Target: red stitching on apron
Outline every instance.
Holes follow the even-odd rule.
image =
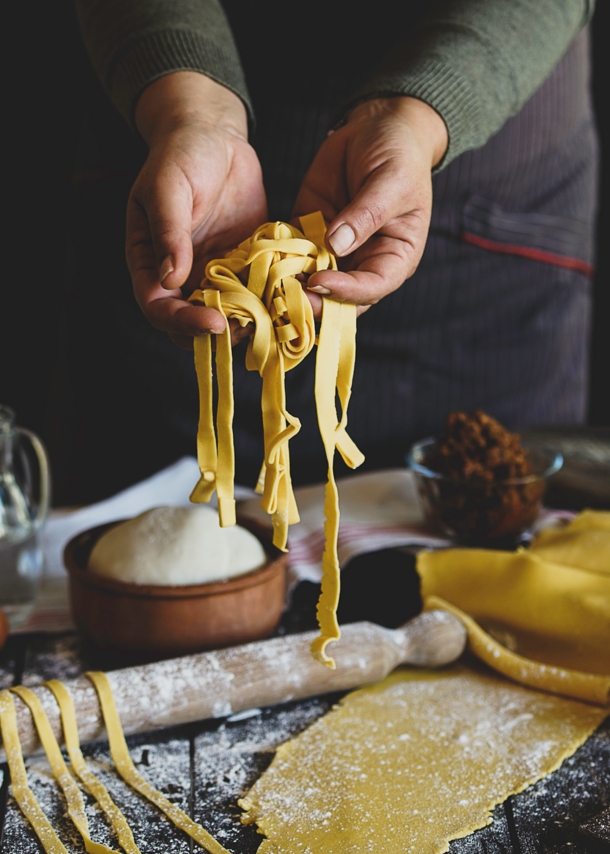
[[[515,255],[525,257],[537,261],[569,269],[578,270],[588,276],[592,276],[594,272],[594,266],[584,260],[567,256],[564,256],[546,251],[524,246],[508,244],[490,240],[469,232],[463,232],[462,237],[465,242],[493,252]]]

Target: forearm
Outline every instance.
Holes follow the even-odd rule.
[[[366,84],[344,108],[344,115],[359,102],[380,96],[409,95],[425,101],[443,117],[448,129],[449,145],[442,166],[446,165],[464,151],[482,146],[525,102],[548,76],[574,37],[592,14],[594,0],[451,0],[440,3],[411,30],[408,39],[398,44]]]
[[[205,75],[237,95],[243,102],[252,121],[252,110],[236,47],[227,19],[218,0],[182,0],[170,3],[165,0],[75,0],[84,41],[97,74],[112,101],[129,123],[134,124],[134,112],[140,95],[154,81],[174,71],[194,71]]]

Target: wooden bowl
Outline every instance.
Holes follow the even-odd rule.
[[[270,560],[262,568],[227,580],[194,585],[175,586],[141,585],[112,579],[90,572],[87,568],[90,552],[100,536],[124,519],[85,531],[69,541],[64,550],[64,561],[68,571],[72,612],[78,630],[101,651],[126,657],[134,661],[147,661],[229,646],[269,637],[279,620],[284,606],[287,555],[273,547],[269,530],[252,520],[240,520],[241,524],[260,540]]]

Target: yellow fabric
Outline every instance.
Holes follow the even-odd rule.
[[[591,542],[583,540],[577,548],[572,538],[554,544],[555,563],[542,558],[539,550],[514,553],[471,549],[455,549],[420,553],[417,563],[426,607],[439,606],[438,599],[445,600],[458,615],[469,615],[464,618],[472,651],[497,670],[512,679],[537,688],[605,705],[610,698],[610,575],[592,569]],[[577,520],[576,530],[588,530],[585,526],[592,522],[590,518]],[[564,552],[573,564],[562,563]]]
[[[117,854],[115,850],[91,840],[81,792],[70,774],[64,761],[46,714],[38,697],[29,689],[23,686],[10,689],[20,697],[30,710],[42,745],[54,775],[63,792],[66,799],[69,815],[80,834],[88,854]]]
[[[610,575],[610,512],[588,510],[583,512],[564,528],[547,530],[540,533],[528,549],[544,559],[567,566]]]
[[[553,771],[580,746],[607,714],[603,708],[522,688],[489,671],[460,665],[440,671],[400,669],[379,684],[350,693],[341,703],[292,740],[280,746],[269,768],[239,804],[247,811],[242,821],[255,822],[265,837],[257,854],[438,854],[449,850],[449,840],[460,838],[490,823],[492,807]]]
[[[89,672],[85,675],[91,680],[97,692],[108,737],[110,751],[112,759],[118,772],[125,782],[156,806],[180,829],[186,833],[210,854],[231,854],[202,827],[192,820],[181,810],[154,788],[139,774],[131,760],[109,682],[105,674],[101,672]]]
[[[584,510],[575,517],[570,523],[568,527],[572,531],[581,529],[592,530],[610,530],[610,511],[604,511]]]
[[[289,525],[299,521],[290,475],[289,440],[300,430],[300,421],[286,409],[284,373],[297,365],[310,353],[316,341],[313,311],[296,275],[337,268],[334,256],[324,247],[325,223],[320,212],[300,218],[302,229],[280,222],[265,224],[225,258],[208,262],[205,275],[212,287],[194,291],[190,300],[219,310],[226,319],[236,319],[242,327],[251,322],[255,325],[246,356],[246,368],[262,375],[262,413],[264,440],[264,460],[256,490],[262,494],[261,506],[272,518],[275,545],[285,551]],[[347,415],[355,357],[356,306],[324,298],[316,368],[315,391],[318,419],[329,467],[325,506],[326,546],[323,563],[323,582],[318,612],[321,634],[312,647],[313,655],[331,668],[335,662],[325,654],[326,645],[340,636],[335,614],[339,592],[339,570],[336,541],[339,523],[338,495],[333,474],[333,458],[336,447],[348,465],[356,468],[365,459],[346,433]],[[196,503],[207,502],[216,489],[221,526],[235,524],[235,504],[233,495],[234,459],[232,435],[233,401],[230,331],[215,336],[218,397],[216,427],[214,431],[212,399],[212,347],[209,333],[195,338],[194,344],[200,399],[200,413],[197,444],[201,477],[190,498]],[[336,395],[341,404],[341,419],[336,416]]]
[[[118,837],[119,843],[127,854],[140,854],[140,850],[135,843],[132,832],[122,812],[112,800],[108,792],[104,786],[87,767],[80,748],[76,718],[72,696],[64,684],[57,680],[50,680],[44,684],[53,694],[58,704],[60,711],[65,742],[72,768],[90,795],[94,797],[100,807],[106,815]]]
[[[2,740],[6,755],[10,773],[12,794],[20,809],[30,823],[42,846],[47,854],[68,854],[67,850],[58,837],[39,805],[37,800],[27,784],[27,775],[17,728],[16,714],[13,699],[8,690],[0,691],[0,725]]]

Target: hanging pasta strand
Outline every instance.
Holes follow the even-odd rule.
[[[300,429],[300,421],[286,409],[285,374],[308,356],[316,342],[314,314],[297,276],[327,269],[337,269],[335,257],[324,246],[326,227],[320,212],[300,218],[302,229],[280,222],[265,224],[224,259],[214,260],[206,266],[206,278],[213,287],[196,290],[190,298],[194,303],[216,308],[227,319],[236,319],[242,327],[251,322],[255,326],[246,353],[246,369],[258,372],[262,379],[262,412],[264,443],[264,458],[256,490],[262,495],[261,507],[271,515],[276,547],[286,550],[289,525],[300,521],[290,475],[289,442]],[[322,635],[313,643],[312,652],[323,663],[334,668],[334,661],[324,653],[327,643],[340,637],[336,613],[339,594],[339,570],[337,547],[339,520],[338,494],[333,473],[334,452],[337,447],[348,465],[355,469],[365,459],[346,433],[348,406],[355,359],[356,306],[323,298],[323,312],[316,365],[315,396],[319,424],[329,467],[325,504],[325,538],[322,590],[317,612]],[[228,325],[224,332],[215,336],[218,401],[215,428],[212,403],[212,347],[209,333],[195,338],[194,346],[200,396],[200,414],[197,442],[200,479],[190,498],[197,503],[207,502],[216,489],[221,526],[235,524],[235,504],[233,495],[234,457],[232,433],[233,401],[230,331]],[[342,418],[337,418],[335,398],[338,393]]]
[[[316,367],[315,390],[319,427],[328,463],[328,473],[324,505],[325,523],[324,527],[325,545],[322,562],[322,588],[317,607],[317,616],[321,634],[312,644],[312,654],[320,662],[334,668],[336,662],[325,653],[327,643],[340,639],[340,631],[336,615],[340,590],[340,572],[337,548],[340,517],[338,492],[333,469],[335,449],[339,450],[347,465],[354,468],[363,462],[363,456],[346,432],[348,403],[350,398],[355,356],[356,306],[327,300],[324,304]],[[335,399],[337,393],[341,407],[341,420],[337,416]],[[331,328],[334,334],[326,333]]]

